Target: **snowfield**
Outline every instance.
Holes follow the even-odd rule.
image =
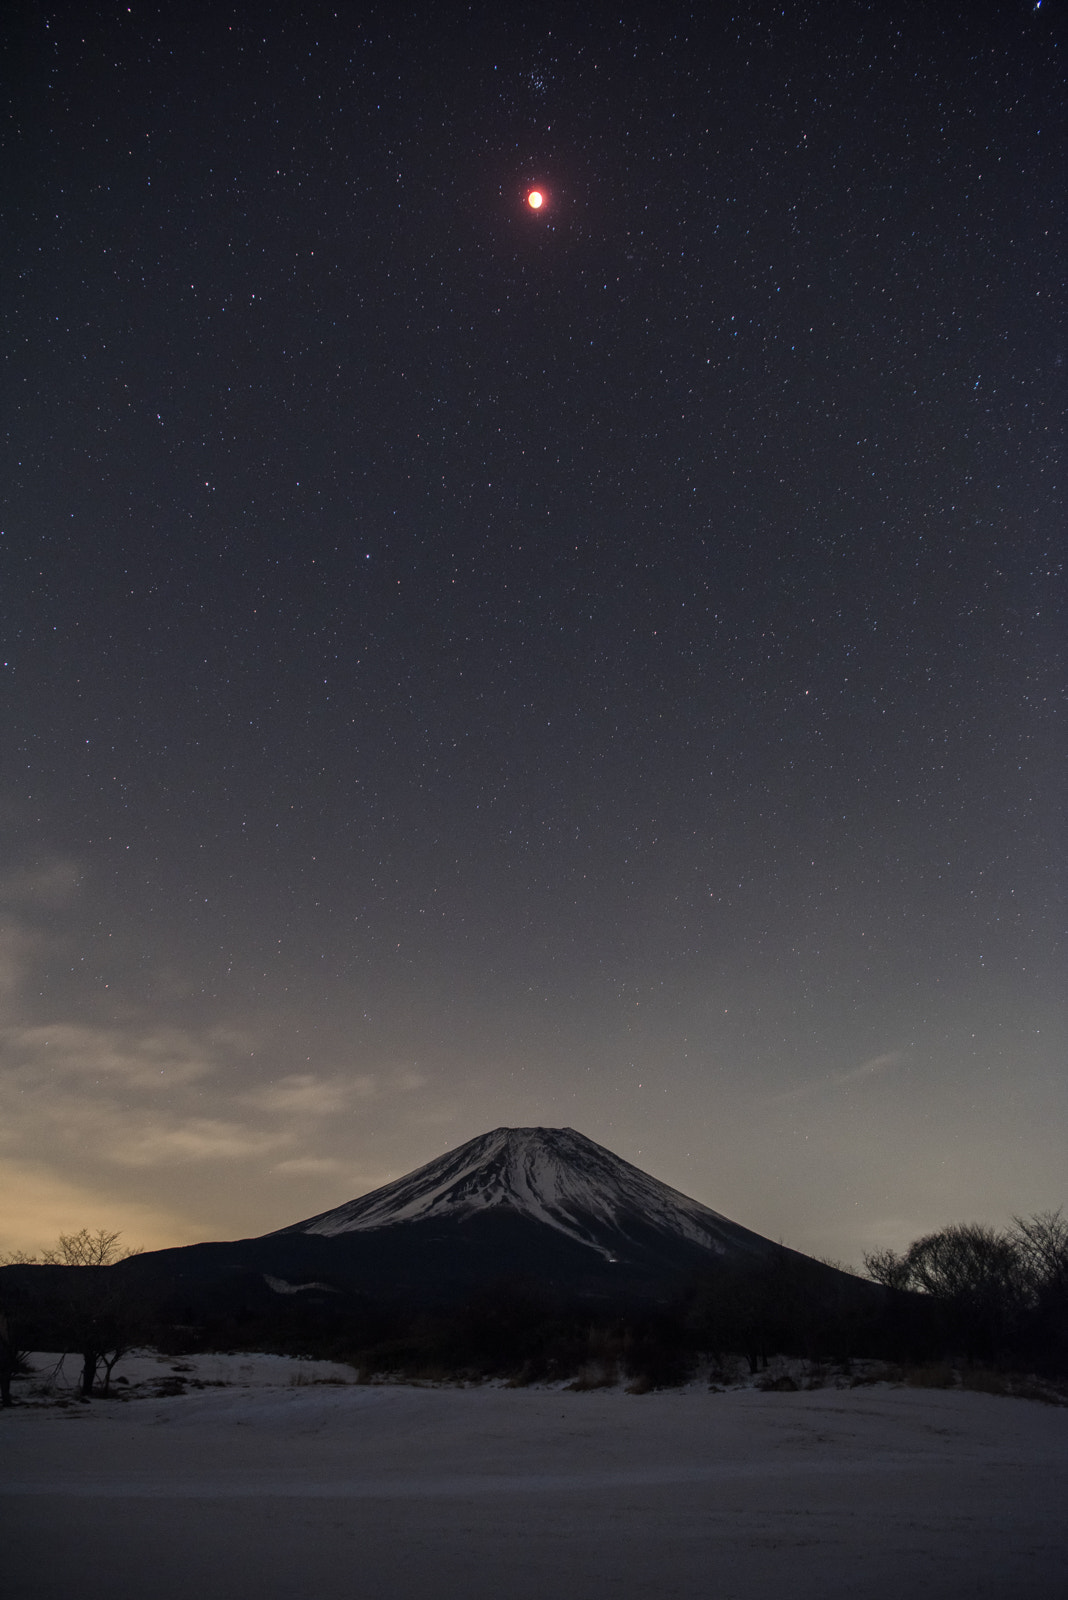
[[[445,1600],[669,1600],[965,1600],[1065,1600],[1068,1581],[1068,1409],[972,1393],[875,1387],[772,1393],[699,1389],[630,1396],[619,1391],[358,1385],[349,1368],[263,1356],[204,1356],[182,1361],[147,1356],[125,1363],[127,1401],[19,1405],[0,1415],[0,1528],[5,1600]],[[153,1391],[188,1384],[180,1395]]]

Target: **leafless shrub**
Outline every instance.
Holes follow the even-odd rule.
[[[615,1387],[618,1381],[618,1366],[612,1361],[594,1361],[583,1364],[574,1380],[565,1387],[570,1391],[581,1392]]]
[[[647,1373],[637,1377],[625,1387],[625,1393],[629,1395],[644,1395],[654,1391],[656,1386],[651,1378]]]
[[[765,1392],[797,1392],[799,1387],[795,1379],[787,1373],[776,1375],[767,1375],[757,1380],[756,1387]]]
[[[932,1363],[905,1368],[902,1377],[906,1386],[915,1388],[934,1389],[945,1389],[954,1387],[955,1379],[953,1369],[946,1363]]]

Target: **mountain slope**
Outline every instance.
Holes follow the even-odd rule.
[[[303,1234],[332,1238],[433,1221],[459,1223],[487,1212],[503,1210],[550,1228],[613,1262],[632,1258],[636,1247],[643,1256],[658,1240],[661,1248],[682,1244],[720,1256],[732,1252],[758,1253],[770,1248],[770,1243],[647,1174],[571,1128],[499,1128],[471,1140],[396,1181],[337,1208],[278,1231],[278,1235]]]

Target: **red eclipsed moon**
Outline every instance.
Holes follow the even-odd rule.
[[[540,209],[543,205],[545,201],[544,193],[538,189],[532,189],[527,196],[527,203],[530,208],[534,210]]]

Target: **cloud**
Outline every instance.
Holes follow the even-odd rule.
[[[425,1087],[429,1081],[425,1075],[406,1068],[387,1069],[381,1072],[348,1074],[337,1073],[322,1077],[313,1073],[292,1074],[248,1091],[241,1097],[244,1104],[269,1114],[291,1117],[327,1117],[353,1110],[360,1103],[415,1093]]]
[[[285,1224],[299,1194],[302,1213],[309,1215],[387,1181],[390,1171],[364,1171],[352,1159],[353,1139],[389,1139],[400,1108],[421,1099],[428,1078],[407,1061],[330,1061],[327,1070],[286,1070],[286,1043],[272,1017],[258,1030],[235,1018],[213,1018],[210,1026],[180,1026],[139,1014],[60,1013],[45,1022],[22,1010],[16,993],[5,1005],[5,1026],[0,1026],[0,1198],[21,1195],[0,1219],[0,1250],[33,1250],[80,1226],[121,1228],[129,1243],[155,1248],[205,1237],[222,1228],[252,1231]],[[38,956],[30,918],[15,918],[9,941],[0,941],[0,967],[19,978]],[[18,1174],[32,1173],[22,1193]]]
[[[120,1228],[130,1243],[154,1248],[204,1237],[225,1215],[251,1231],[272,1220],[271,1205],[289,1207],[300,1193],[308,1213],[332,1203],[330,1191],[340,1186],[343,1199],[386,1181],[380,1170],[364,1174],[352,1163],[352,1141],[386,1137],[404,1103],[419,1105],[429,1080],[408,1059],[335,1056],[317,1069],[271,1012],[258,1027],[247,1026],[248,1013],[222,1017],[208,1012],[181,973],[156,965],[143,1009],[133,1010],[85,976],[99,971],[92,944],[69,909],[81,894],[85,875],[78,862],[58,855],[0,876],[0,1249],[35,1249],[84,1226]]]
[[[763,1099],[760,1103],[764,1105],[786,1104],[801,1101],[823,1093],[831,1092],[866,1081],[906,1065],[908,1057],[901,1051],[888,1051],[869,1058],[857,1066],[841,1073],[824,1076],[792,1089]]]
[[[61,1167],[127,1167],[196,1162],[241,1160],[261,1155],[292,1142],[286,1129],[258,1128],[233,1118],[193,1112],[183,1107],[144,1106],[113,1095],[57,1092],[51,1085],[39,1085],[0,1095],[1,1142],[11,1151],[29,1152],[42,1161],[51,1157]]]
[[[168,1163],[245,1160],[262,1156],[288,1142],[286,1133],[251,1129],[240,1123],[207,1117],[197,1117],[145,1124],[139,1129],[128,1131],[112,1145],[111,1159],[127,1166],[145,1166]]]
[[[226,1072],[249,1054],[247,1036],[235,1029],[196,1032],[172,1027],[118,1026],[103,1028],[87,1023],[56,1022],[0,1028],[0,1143],[38,1159],[59,1158],[63,1164],[92,1168],[192,1161],[243,1159],[278,1147],[285,1140],[276,1129],[248,1126],[248,1119],[235,1115],[225,1085]]]
[[[349,1163],[334,1158],[316,1157],[295,1157],[275,1163],[273,1171],[295,1177],[332,1177],[349,1170]]]
[[[394,1074],[391,1080],[392,1085],[399,1091],[406,1093],[411,1093],[419,1091],[428,1085],[430,1080],[426,1075],[413,1070],[403,1070]]]
[[[322,1139],[364,1108],[416,1092],[426,1080],[408,1068],[390,1066],[380,1073],[292,1073],[252,1087],[247,1083],[259,1041],[245,1029],[231,1024],[201,1031],[133,1022],[104,1027],[82,1022],[58,1021],[0,1028],[0,1148],[86,1176],[139,1168],[214,1167],[221,1182],[229,1165],[272,1158],[275,1169],[293,1174],[329,1176],[352,1168],[321,1150]],[[311,1126],[318,1148],[307,1149]]]
[[[374,1075],[364,1075],[348,1078],[337,1077],[321,1078],[309,1073],[289,1075],[270,1085],[250,1091],[243,1096],[244,1103],[269,1113],[287,1116],[314,1117],[330,1116],[349,1110],[354,1101],[374,1098],[379,1092],[378,1082]]]
[[[77,892],[83,878],[83,872],[78,863],[68,858],[52,857],[35,866],[10,873],[0,879],[0,904],[33,910],[58,910],[69,904]]]
[[[168,1089],[206,1077],[217,1064],[218,1045],[229,1041],[195,1036],[184,1030],[164,1027],[128,1030],[59,1022],[43,1025],[12,1027],[0,1031],[0,1055],[9,1072],[36,1078],[45,1073],[52,1077],[117,1081],[129,1087]]]
[[[33,959],[41,944],[37,934],[12,918],[4,918],[0,923],[0,994],[10,997],[16,994],[22,986]]]
[[[10,1001],[23,987],[32,969],[55,946],[56,940],[46,937],[43,925],[47,920],[47,914],[61,910],[68,905],[77,892],[83,875],[77,861],[53,856],[33,867],[10,871],[0,877],[0,995]]]

